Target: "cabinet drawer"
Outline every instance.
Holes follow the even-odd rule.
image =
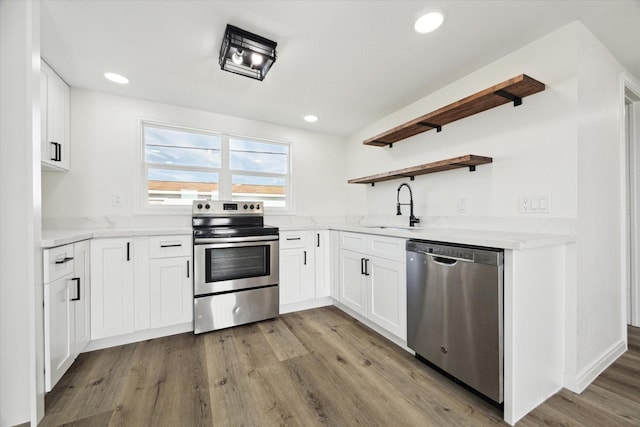
[[[280,243],[280,249],[300,248],[309,247],[313,247],[313,239],[314,235],[313,231],[309,230],[300,230],[296,231],[287,231],[279,233]]]
[[[374,235],[368,235],[368,242],[367,253],[384,258],[399,261],[404,261],[406,257],[406,240],[401,238],[389,237]]]
[[[150,259],[187,256],[190,256],[192,251],[192,235],[170,235],[168,236],[151,236],[149,239],[149,255]]]
[[[361,252],[365,252],[367,249],[367,241],[368,235],[359,233],[345,232],[340,232],[340,249],[347,249]]]
[[[67,275],[73,273],[74,264],[73,261],[74,253],[73,248],[73,244],[66,245],[44,250],[43,257],[44,268],[43,269],[44,283],[47,284]]]

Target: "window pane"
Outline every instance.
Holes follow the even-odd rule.
[[[218,173],[183,170],[154,168],[148,168],[148,203],[151,205],[191,205],[193,199],[218,199]]]
[[[263,201],[265,206],[270,207],[286,207],[286,181],[284,177],[267,177],[240,175],[232,175],[232,200],[236,200],[240,201],[244,200]]]
[[[235,139],[230,139],[230,168],[233,170],[287,174],[288,170],[288,146],[279,144],[268,143]]]
[[[208,135],[199,133],[144,126],[145,153],[145,161],[154,163],[217,168],[221,167],[221,137],[213,135]]]

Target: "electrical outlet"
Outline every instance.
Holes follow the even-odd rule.
[[[112,204],[114,207],[118,207],[121,206],[122,202],[122,195],[119,193],[113,193],[112,196]]]
[[[539,196],[519,196],[519,212],[525,214],[532,214],[541,213],[546,214],[550,213],[550,195],[541,195]]]
[[[466,213],[467,211],[468,203],[466,198],[462,198],[458,199],[458,212],[461,213]]]

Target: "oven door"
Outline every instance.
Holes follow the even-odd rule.
[[[269,236],[236,237],[228,238],[202,238],[194,240],[194,296],[199,296],[230,291],[278,284],[279,276],[279,245],[278,236]]]

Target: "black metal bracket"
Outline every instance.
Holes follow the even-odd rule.
[[[440,125],[438,125],[426,122],[418,122],[417,124],[424,126],[430,127],[431,128],[435,128],[437,132],[441,132],[442,128]]]
[[[507,92],[503,90],[498,90],[494,92],[497,95],[507,99],[514,102],[514,107],[522,104],[522,98]]]
[[[371,182],[371,186],[374,187],[375,186],[375,182]]]
[[[388,143],[388,147],[391,148],[393,148],[393,143]]]
[[[472,172],[474,172],[476,170],[476,166],[474,165],[470,165],[469,167],[469,171]]]

